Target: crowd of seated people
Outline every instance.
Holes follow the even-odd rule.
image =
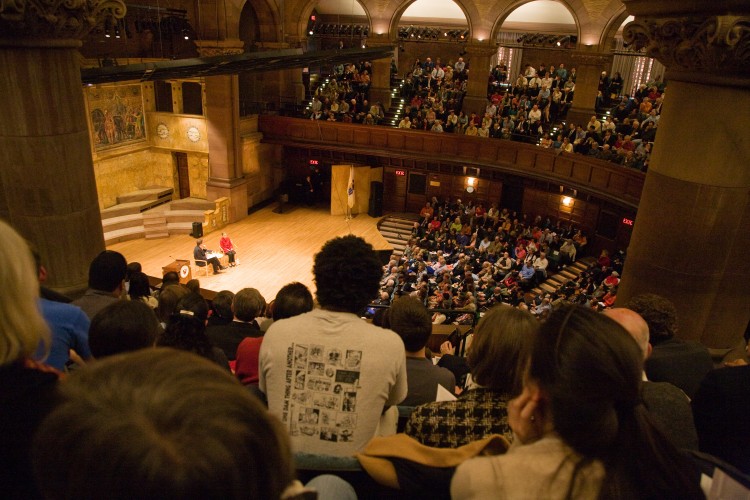
[[[121,255],[108,251],[93,260],[94,283],[120,279],[119,294],[107,291],[86,335],[93,355],[65,375],[43,362],[57,335],[39,309],[39,270],[21,237],[1,221],[0,236],[7,244],[0,248],[0,286],[8,293],[0,299],[0,459],[0,485],[7,494],[19,498],[263,498],[316,498],[295,481],[293,450],[349,457],[356,451],[364,468],[369,447],[378,442],[374,431],[384,409],[407,398],[406,357],[423,353],[422,341],[411,336],[413,306],[424,307],[413,300],[391,318],[403,336],[417,342],[407,351],[397,333],[365,322],[357,314],[378,291],[381,270],[376,252],[360,238],[349,235],[329,241],[315,258],[316,306],[308,289],[298,283],[286,285],[260,315],[263,299],[252,289],[220,293],[212,305],[168,275],[157,292],[157,312],[142,298],[128,299],[124,291],[127,268]],[[582,305],[559,303],[539,323],[520,301],[518,309],[498,304],[481,319],[465,360],[471,375],[461,383],[459,400],[416,407],[405,432],[431,447],[420,454],[440,453],[438,448],[465,446],[461,461],[450,466],[447,482],[413,479],[420,491],[455,498],[486,498],[502,492],[512,498],[703,498],[697,469],[652,416],[658,409],[641,400],[644,373],[651,377],[649,344],[630,331],[626,314],[604,315]],[[579,245],[563,252],[572,262],[585,246],[584,236],[574,229],[491,207],[486,213],[478,205],[469,213],[458,203],[432,203],[415,232],[427,245],[408,250],[410,266],[421,270],[430,251],[452,260],[430,226],[435,220],[476,230],[474,250],[464,247],[458,259],[486,258],[493,270],[504,252],[542,257],[542,248],[550,248],[549,232]],[[717,431],[726,415],[740,419],[731,423],[741,430],[746,414],[722,407],[725,372],[710,372],[695,394],[702,408],[698,439],[718,443]],[[674,313],[660,301],[648,298],[625,305],[653,332],[662,327],[661,356],[677,354]],[[236,374],[231,372],[227,354],[206,331],[206,325],[221,327],[235,321],[256,323],[238,346]],[[352,488],[336,477],[317,481],[318,498],[352,499]],[[598,276],[616,288],[618,259],[602,253],[597,260]],[[748,453],[741,435],[733,435],[732,463],[747,471]],[[510,449],[476,447],[489,434],[502,434]],[[747,369],[731,367],[732,388],[746,387]],[[492,230],[507,249],[489,259]],[[471,287],[470,269],[454,266],[465,290]],[[732,406],[745,409],[750,399],[734,395]],[[662,372],[665,381],[692,368],[684,364],[678,373]],[[695,347],[684,345],[681,352],[695,359]],[[254,394],[269,397],[267,408]],[[438,270],[451,265],[437,259]],[[722,454],[721,444],[710,450]]]
[[[357,64],[339,64],[334,67],[326,82],[315,90],[311,103],[306,112],[311,120],[318,120],[349,123],[362,123],[372,125],[376,125],[383,119],[385,111],[381,103],[369,103],[369,92],[371,84],[372,70],[372,64],[368,61],[362,61]]]
[[[422,210],[420,222],[415,224],[409,244],[400,258],[393,258],[385,268],[377,304],[388,304],[398,295],[408,294],[417,297],[430,309],[436,309],[433,323],[475,324],[477,314],[499,303],[503,303],[529,310],[538,317],[544,318],[557,303],[565,300],[597,309],[611,307],[614,303],[624,261],[620,252],[611,259],[605,249],[599,257],[595,266],[559,287],[554,293],[532,294],[531,290],[547,279],[547,274],[571,263],[586,250],[587,240],[584,232],[571,224],[538,216],[534,218],[492,205],[488,209],[481,203],[432,199]]]
[[[623,94],[623,80],[619,72],[610,78],[603,72],[600,78],[596,108],[605,118],[594,117],[584,125],[564,121],[575,96],[576,68],[567,69],[563,63],[547,66],[542,62],[537,69],[528,63],[516,79],[509,78],[507,67],[503,64],[496,65],[488,74],[488,100],[483,113],[465,113],[462,109],[469,69],[462,57],[446,63],[428,57],[423,61],[417,59],[405,76],[400,95],[408,101],[403,118],[395,125],[400,129],[420,130],[442,133],[455,133],[485,138],[499,138],[535,144],[561,152],[587,155],[643,171],[647,170],[663,103],[665,86],[659,80],[641,85],[633,95]],[[371,64],[365,63],[336,66],[327,84],[318,88],[309,109],[310,119],[371,124],[382,123],[386,111],[381,103],[368,102]]]

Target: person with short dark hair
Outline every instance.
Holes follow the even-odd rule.
[[[161,330],[158,320],[152,308],[144,302],[131,300],[132,301],[117,301],[104,308],[92,319],[89,331],[89,346],[94,357],[98,359],[120,353],[133,351],[153,346]]]
[[[207,254],[208,250],[204,244],[202,238],[198,238],[193,251],[195,264],[200,267],[204,267],[207,263],[212,266],[214,274],[219,274],[221,270],[225,270],[225,267],[221,265],[219,259],[216,257],[209,258]]]
[[[337,456],[349,456],[364,447],[374,435],[385,407],[400,403],[406,395],[407,387],[404,346],[400,338],[393,332],[367,323],[359,317],[368,303],[377,296],[382,266],[374,249],[361,238],[350,235],[329,240],[315,257],[313,269],[317,290],[317,300],[322,308],[272,323],[260,349],[259,372],[259,389],[267,395],[270,413],[279,416],[291,436],[296,451]]]
[[[704,377],[713,369],[713,361],[706,347],[696,342],[685,341],[676,337],[678,326],[676,308],[670,300],[660,295],[647,293],[632,297],[624,306],[640,314],[649,326],[649,340],[653,348],[650,356],[646,361],[645,370],[649,380],[656,382],[668,382],[680,388],[692,399]]]
[[[272,322],[296,316],[311,311],[314,305],[312,295],[306,286],[298,282],[293,282],[281,288],[273,301]],[[257,386],[259,379],[259,355],[264,336],[248,337],[242,340],[236,350],[236,356],[235,373],[238,379],[245,385],[252,385]]]
[[[205,332],[208,313],[208,305],[203,297],[188,291],[177,303],[168,321],[165,329],[157,339],[156,345],[166,347],[172,347],[197,354],[212,361],[229,370],[229,363],[225,354],[220,348],[212,346]]]
[[[164,329],[175,310],[176,306],[180,299],[189,294],[190,292],[187,288],[178,284],[163,287],[158,299],[158,305],[156,309],[156,313],[162,327]]]
[[[157,307],[158,303],[155,297],[152,296],[148,276],[142,272],[135,272],[131,274],[128,289],[128,295],[131,300],[135,300],[143,302],[153,309]]]
[[[228,290],[222,290],[215,295],[211,303],[212,314],[209,316],[207,326],[211,326],[226,325],[232,322],[233,316],[232,307],[232,303],[234,299],[234,293]]]
[[[228,360],[232,361],[236,359],[237,348],[241,341],[248,337],[258,337],[262,336],[259,326],[255,320],[262,312],[265,307],[265,300],[257,289],[251,288],[244,288],[235,294],[232,305],[234,317],[232,322],[225,325],[211,326],[206,328],[206,334],[212,345],[223,350]]]
[[[509,403],[509,421],[516,439],[507,454],[466,460],[457,468],[451,483],[451,499],[500,497],[507,498],[666,498],[705,499],[700,486],[700,474],[689,458],[682,454],[654,426],[640,398],[642,354],[634,339],[617,323],[604,315],[581,306],[567,305],[555,310],[542,325],[534,341],[521,395]]]
[[[408,389],[406,398],[401,402],[401,406],[415,406],[436,401],[438,386],[442,386],[451,393],[455,392],[456,382],[455,377],[450,370],[434,365],[432,361],[426,357],[426,344],[432,333],[432,327],[431,316],[423,305],[417,298],[408,296],[398,299],[392,304],[385,317],[384,327],[392,329],[401,337],[405,346]]]
[[[89,268],[88,289],[82,297],[72,303],[81,308],[90,320],[102,309],[114,301],[119,300],[123,292],[125,279],[127,271],[127,261],[123,255],[115,251],[105,250],[92,260]]]
[[[36,475],[44,498],[53,499],[77,498],[99,498],[159,500],[169,498],[280,499],[293,480],[294,467],[287,437],[278,422],[229,374],[194,354],[161,348],[113,356],[76,373],[67,380],[62,389],[63,401],[46,419],[36,435],[33,452]]]

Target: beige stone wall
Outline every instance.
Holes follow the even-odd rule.
[[[247,117],[242,120],[240,127],[241,133],[243,174],[248,180],[248,206],[251,207],[272,197],[274,189],[279,185],[284,178],[281,162],[281,146],[261,143],[263,135],[257,131],[257,117]]]
[[[94,169],[100,210],[117,204],[117,196],[138,190],[156,186],[176,188],[175,172],[171,152],[148,147],[137,150],[122,151],[121,154],[111,155],[103,159],[95,160]],[[205,178],[202,185],[205,198]]]
[[[190,196],[196,198],[207,199],[206,184],[208,180],[209,167],[208,166],[208,155],[201,153],[189,153],[188,156],[189,181],[190,185]]]

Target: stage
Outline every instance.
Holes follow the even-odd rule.
[[[358,214],[347,222],[342,215],[331,216],[328,207],[305,207],[285,205],[283,214],[273,213],[278,204],[274,203],[257,211],[240,221],[204,235],[204,243],[210,250],[219,250],[218,242],[222,231],[227,233],[234,243],[240,263],[237,267],[229,268],[217,275],[198,276],[201,288],[215,292],[226,290],[236,292],[243,288],[250,287],[258,289],[267,301],[272,300],[280,288],[289,282],[298,281],[308,286],[315,293],[312,271],[313,257],[328,239],[351,234],[362,237],[378,251],[390,250],[391,246],[377,229],[378,218],[373,218],[365,214]],[[162,278],[162,268],[177,259],[190,260],[191,265],[195,240],[191,235],[175,235],[162,239],[139,239],[113,244],[106,248],[123,253],[128,262],[139,261],[148,276]]]

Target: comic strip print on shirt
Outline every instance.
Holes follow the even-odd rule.
[[[282,419],[289,427],[292,436],[304,436],[332,442],[348,442],[353,440],[357,422],[357,397],[360,386],[360,373],[362,361],[362,351],[343,349],[316,344],[292,344],[288,351],[285,390]]]

